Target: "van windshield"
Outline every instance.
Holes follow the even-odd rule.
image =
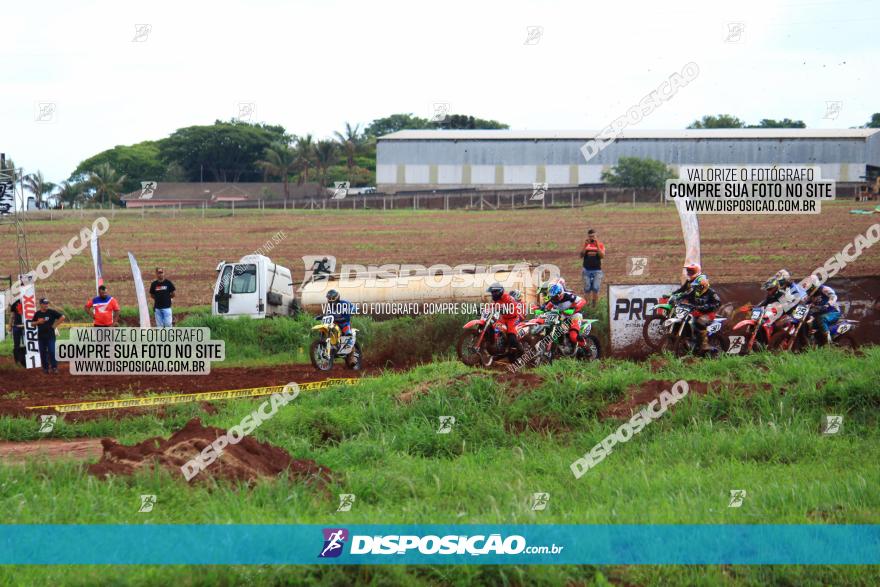
[[[243,293],[252,293],[256,291],[256,264],[238,264],[235,267],[232,283],[232,294]]]

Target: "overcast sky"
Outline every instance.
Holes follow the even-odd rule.
[[[725,2],[597,2],[509,1],[428,2],[328,1],[301,2],[177,0],[173,2],[20,2],[4,8],[0,57],[0,148],[28,173],[40,168],[51,182],[65,180],[80,161],[109,147],[165,137],[177,128],[233,117],[237,103],[255,103],[255,120],[283,125],[290,132],[325,137],[345,125],[404,111],[430,118],[434,103],[448,102],[452,111],[505,121],[515,129],[597,129],[605,126],[691,60],[699,65],[701,75],[638,125],[642,129],[679,129],[703,114],[732,113],[752,124],[765,117],[803,119],[811,128],[845,128],[862,125],[879,110],[880,4],[875,0],[773,0]],[[49,121],[36,121],[38,104],[55,104],[43,116]],[[828,114],[826,102],[842,101],[839,114]],[[730,31],[730,23],[742,23],[741,35]],[[529,27],[544,27],[529,40]],[[136,24],[150,25],[138,35]]]

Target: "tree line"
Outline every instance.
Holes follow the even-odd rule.
[[[237,182],[280,181],[284,187],[284,199],[290,198],[290,185],[317,184],[324,187],[338,181],[349,181],[352,187],[375,185],[376,157],[376,138],[396,131],[410,129],[508,129],[508,124],[461,114],[446,115],[442,120],[431,120],[409,114],[399,113],[376,119],[364,126],[348,123],[329,138],[317,139],[311,134],[298,135],[290,133],[281,126],[237,120],[215,121],[213,125],[197,125],[178,129],[163,139],[113,147],[82,161],[67,179],[57,184],[47,181],[40,170],[23,177],[23,185],[41,206],[49,197],[67,206],[119,203],[122,194],[140,190],[142,181],[175,182]],[[655,187],[662,184],[669,172],[662,162],[620,161],[617,167],[603,174],[603,181],[623,187]],[[804,121],[788,119],[763,119],[757,124],[751,125],[731,114],[705,115],[688,125],[688,129],[751,128],[806,128]],[[880,128],[880,113],[875,113],[862,128]],[[15,169],[14,163],[8,159],[8,167]]]

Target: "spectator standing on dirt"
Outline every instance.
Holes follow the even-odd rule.
[[[38,330],[38,344],[43,372],[50,373],[50,367],[53,374],[58,374],[58,365],[55,354],[56,338],[55,329],[59,325],[66,319],[63,314],[53,309],[49,308],[49,299],[43,298],[39,301],[40,309],[34,313],[33,321]]]
[[[602,260],[605,255],[605,247],[603,243],[599,241],[595,229],[588,229],[587,237],[581,250],[580,255],[583,260],[583,269],[584,289],[587,300],[589,300],[591,307],[595,308],[599,298],[599,294],[603,273],[601,267]]]
[[[108,294],[106,286],[101,285],[98,291],[98,295],[90,300],[85,306],[86,311],[93,317],[94,323],[94,327],[113,327],[118,326],[118,318],[121,309],[116,299]]]
[[[23,315],[21,303],[20,299],[14,299],[10,307],[11,321],[10,325],[13,339],[13,356],[18,357],[18,349],[22,348],[23,336]]]
[[[156,279],[151,283],[149,292],[154,301],[154,315],[157,328],[168,328],[172,327],[172,300],[175,296],[176,289],[173,283],[169,280],[165,278],[164,268],[156,267]]]

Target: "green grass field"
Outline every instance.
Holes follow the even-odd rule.
[[[731,357],[691,364],[670,358],[653,373],[646,363],[612,360],[589,364],[562,361],[535,371],[543,382],[533,388],[511,384],[508,378],[446,361],[364,380],[359,385],[304,393],[254,433],[257,438],[285,448],[296,458],[311,458],[338,473],[329,495],[284,479],[262,483],[250,490],[225,485],[188,487],[182,479],[159,471],[106,482],[89,477],[79,464],[39,462],[0,466],[0,509],[7,524],[52,523],[287,523],[342,524],[367,523],[808,524],[813,523],[880,524],[880,436],[877,411],[880,406],[880,349],[870,347],[862,357],[826,349],[802,355]],[[352,585],[586,584],[761,585],[878,584],[880,569],[865,567],[584,567],[438,567],[382,568],[211,567],[198,571],[184,567],[114,567],[112,584],[257,585],[310,584]],[[620,424],[597,416],[605,406],[623,398],[625,390],[651,379],[682,380],[708,382],[708,395],[693,393],[578,480],[568,466]],[[209,415],[192,405],[174,407],[161,419],[149,416],[120,420],[106,419],[56,426],[53,437],[112,436],[128,444],[156,435],[168,436],[197,414],[207,424],[226,428],[236,423],[257,405],[254,401],[217,403],[218,413]],[[101,567],[69,568],[8,567],[0,569],[0,583],[78,585],[108,583]],[[33,420],[0,417],[0,437],[29,441],[39,436]],[[821,435],[819,425],[826,414],[844,415],[844,426],[837,435]],[[159,503],[151,514],[137,514],[140,493],[157,494]],[[358,499],[351,512],[337,513],[337,493],[354,493]],[[530,495],[540,491],[551,494],[547,510],[531,511]],[[727,508],[730,489],[746,489],[747,497],[742,508]],[[455,415],[456,424],[451,434],[437,434],[438,417]],[[537,415],[545,424],[543,432],[531,431],[526,424]],[[405,403],[397,396],[415,389],[421,392]]]

